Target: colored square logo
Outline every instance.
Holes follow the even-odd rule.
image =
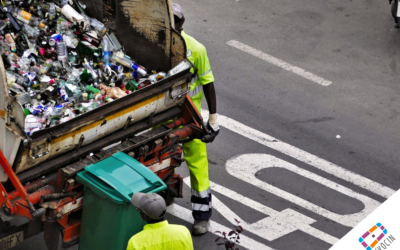
[[[378,223],[375,225],[369,230],[365,233],[359,238],[359,242],[368,250],[372,250],[387,233],[387,229],[380,223]]]

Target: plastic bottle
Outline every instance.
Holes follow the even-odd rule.
[[[61,18],[59,18],[57,22],[57,28],[59,31],[63,31],[68,30],[71,24],[70,22]]]
[[[40,32],[31,26],[27,24],[24,24],[23,29],[24,32],[29,38],[36,39],[40,36]]]
[[[68,78],[67,83],[70,83],[74,85],[78,85],[80,81],[80,77],[81,73],[78,69],[74,68],[71,70],[73,71],[68,74]]]
[[[56,7],[54,3],[49,3],[48,6],[48,16],[49,20],[52,20],[56,18]]]
[[[18,8],[14,8],[13,14],[17,17],[17,19],[23,22],[23,23],[31,25],[36,27],[45,28],[45,24],[41,23],[39,18],[33,16],[28,12],[25,11]]]
[[[126,58],[124,54],[120,52],[116,53],[113,54],[112,60],[122,65],[130,68],[133,69],[141,75],[141,76],[145,76],[147,73],[147,71],[139,65],[137,64],[133,61],[127,58]]]
[[[102,41],[101,45],[103,49],[103,56],[102,60],[104,64],[104,65],[109,66],[110,64],[111,57],[111,53],[109,43],[109,41],[107,37],[104,37]]]
[[[104,24],[96,19],[95,18],[91,18],[90,21],[91,26],[94,27],[94,28],[99,35],[101,36],[106,35],[104,34],[108,31],[107,30]]]
[[[70,30],[66,31],[63,37],[65,42],[66,42],[66,45],[71,48],[75,48],[74,49],[79,45],[79,41],[76,37],[74,33]]]
[[[27,115],[25,119],[25,132],[29,135],[30,135],[32,130],[35,129],[39,128],[39,130],[42,126],[41,118],[33,115]]]
[[[66,43],[63,41],[61,41],[57,43],[57,48],[58,60],[62,63],[63,67],[68,67],[68,57]]]

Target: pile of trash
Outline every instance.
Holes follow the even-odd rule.
[[[15,96],[24,109],[25,115],[25,132],[29,135],[39,130],[57,125],[70,120],[77,116],[132,93],[148,86],[167,77],[167,73],[149,71],[132,60],[128,55],[124,54],[122,47],[113,33],[109,33],[105,25],[99,21],[86,15],[84,11],[85,6],[72,0],[59,0],[55,1],[33,0],[26,1],[16,0],[2,0],[3,5],[0,9],[0,50],[6,70],[6,75],[9,93]]]

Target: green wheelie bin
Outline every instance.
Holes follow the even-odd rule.
[[[125,250],[129,239],[135,234],[141,231],[145,223],[141,218],[139,213],[131,203],[131,198],[133,194],[138,192],[149,193],[154,193],[159,192],[165,189],[166,185],[159,177],[146,167],[126,154],[119,152],[104,160],[86,167],[84,171],[78,173],[77,180],[85,186],[82,221],[80,235],[80,239],[79,250]]]

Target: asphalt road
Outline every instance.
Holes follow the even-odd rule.
[[[215,191],[213,221],[215,230],[224,230],[223,226],[230,227],[234,217],[239,219],[244,227],[244,235],[249,239],[239,249],[316,250],[329,249],[332,242],[342,237],[362,218],[400,187],[400,86],[399,79],[400,31],[394,29],[388,1],[370,1],[334,0],[322,1],[300,0],[295,1],[283,0],[227,0],[211,1],[178,0],[185,10],[186,22],[185,31],[196,38],[207,47],[214,75],[218,99],[218,113],[233,120],[225,119],[217,140],[208,147],[211,182],[218,184],[219,191]],[[232,39],[313,74],[332,83],[328,86],[323,86],[285,68],[262,59],[226,44]],[[184,186],[184,198],[176,201],[177,206],[168,216],[169,222],[182,224],[190,228],[191,224],[183,219],[190,206],[189,186]],[[214,242],[216,235],[210,233],[200,237],[193,237],[195,249],[219,249]],[[27,241],[15,249],[21,250],[45,248],[40,235]],[[189,175],[185,165],[177,171],[185,177]],[[246,173],[258,167],[259,171],[246,179]],[[246,126],[235,132],[235,121]],[[265,136],[271,136],[275,140],[268,141]],[[263,213],[256,206],[265,208]]]

